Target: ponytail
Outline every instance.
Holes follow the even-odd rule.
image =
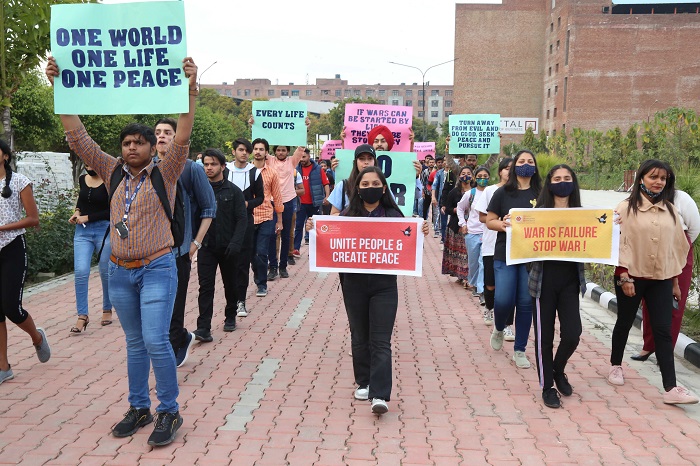
[[[6,171],[5,182],[5,186],[2,190],[0,194],[3,198],[8,198],[12,195],[12,191],[10,187],[10,184],[12,176],[12,170],[10,165],[10,161],[12,157],[11,150],[9,146],[4,140],[0,140],[0,150],[3,155],[8,155],[8,159],[4,160],[4,166]]]

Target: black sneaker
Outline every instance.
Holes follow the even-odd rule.
[[[211,333],[210,330],[198,328],[193,332],[192,332],[194,335],[196,340],[204,343],[213,341],[213,338]]]
[[[269,281],[273,281],[277,278],[278,274],[278,268],[276,267],[270,267],[269,272],[267,276],[267,280]]]
[[[224,323],[224,327],[223,328],[225,332],[231,332],[236,330],[236,323],[235,318],[227,318]]]
[[[281,278],[289,278],[289,274],[286,268],[280,268],[279,270],[279,274]]]
[[[154,446],[162,446],[170,444],[173,441],[177,431],[182,424],[183,420],[178,411],[174,413],[156,413],[155,427],[148,440],[147,444]]]
[[[547,407],[557,409],[555,408],[560,408],[561,405],[559,392],[555,388],[551,387],[543,391],[542,398],[544,403]]]
[[[133,435],[139,428],[152,422],[153,418],[149,408],[145,408],[137,409],[131,406],[122,420],[112,428],[112,435],[116,437],[125,437]]]
[[[296,265],[295,259],[294,256],[290,256],[292,255],[288,256],[288,265]]]
[[[176,367],[181,367],[186,361],[188,359],[190,350],[196,339],[193,333],[189,332],[187,334],[185,345],[177,350],[175,353],[176,359]]]
[[[558,390],[562,395],[567,396],[571,396],[573,392],[573,388],[568,381],[568,378],[565,373],[559,373],[554,370],[553,379],[555,384]]]

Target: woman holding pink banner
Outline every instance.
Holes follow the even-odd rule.
[[[584,294],[586,287],[583,263],[563,261],[537,261],[531,263],[528,286],[533,302],[533,320],[535,332],[536,361],[543,401],[546,406],[552,408],[559,408],[561,404],[559,395],[570,396],[573,390],[565,373],[566,364],[578,346],[582,328],[579,310],[579,293]],[[568,165],[562,164],[553,167],[547,175],[543,188],[537,200],[536,208],[572,208],[581,207],[580,191],[576,175]],[[560,326],[560,342],[555,356],[553,356],[555,321],[558,315]]]
[[[343,297],[350,328],[354,376],[358,386],[354,393],[354,398],[358,400],[371,400],[371,412],[380,415],[387,412],[392,390],[392,362],[391,339],[398,306],[398,296],[397,275],[358,273],[342,273],[341,278]],[[363,169],[357,177],[348,207],[341,212],[342,216],[377,218],[386,217],[404,217],[390,194],[386,179],[379,168],[371,166]],[[429,230],[428,222],[423,222],[422,233],[427,236]],[[313,220],[309,219],[306,224],[307,231],[313,229]]]

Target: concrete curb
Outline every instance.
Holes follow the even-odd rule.
[[[700,344],[696,342],[682,333],[680,333],[674,349],[675,354],[697,367],[700,368]],[[586,291],[585,296],[596,302],[601,306],[617,314],[617,301],[614,293],[608,291],[593,282],[586,283]],[[639,309],[635,318],[634,326],[641,329],[642,317],[642,311]]]

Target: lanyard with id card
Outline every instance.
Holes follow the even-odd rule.
[[[128,225],[128,216],[131,205],[146,178],[146,172],[141,177],[139,182],[135,188],[133,194],[129,197],[129,184],[130,178],[128,174],[125,180],[125,208],[124,215],[121,221],[116,223],[114,226],[120,239],[127,239],[129,230]]]

